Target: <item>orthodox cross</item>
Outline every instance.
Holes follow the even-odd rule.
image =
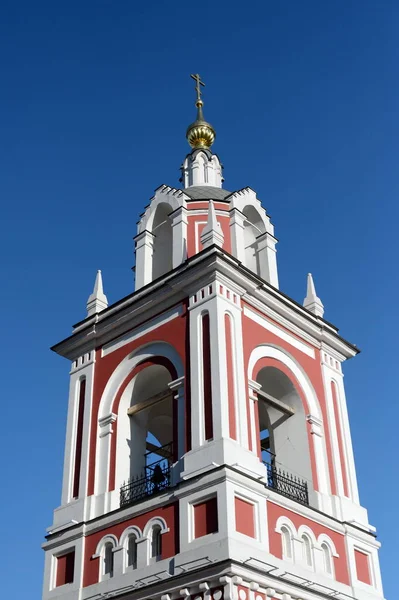
[[[195,91],[196,89],[197,95],[197,102],[201,100],[201,87],[199,86],[205,86],[205,84],[201,79],[199,74],[191,74],[191,78],[195,80],[196,82]]]

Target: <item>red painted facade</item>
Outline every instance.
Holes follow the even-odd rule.
[[[100,558],[94,558],[98,544],[103,537],[107,535],[114,535],[118,540],[127,527],[136,526],[143,530],[145,526],[152,517],[162,517],[165,521],[169,530],[162,534],[162,559],[174,557],[179,551],[179,530],[178,503],[174,503],[139,515],[109,527],[104,528],[97,532],[86,536],[85,543],[84,574],[83,583],[83,587],[89,586],[99,581],[99,577],[100,567],[99,562]]]
[[[268,500],[267,504],[269,536],[270,553],[282,559],[282,547],[281,534],[276,531],[276,524],[279,517],[282,516],[288,517],[297,529],[302,525],[309,527],[317,538],[320,534],[326,534],[333,542],[339,556],[334,558],[334,567],[336,580],[349,585],[348,562],[345,541],[345,536],[316,522],[304,517],[296,512],[289,510]]]

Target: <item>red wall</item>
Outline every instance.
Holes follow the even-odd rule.
[[[270,553],[282,559],[282,551],[281,534],[275,531],[278,518],[282,516],[289,518],[297,529],[302,525],[308,526],[313,532],[316,538],[321,534],[325,534],[329,536],[334,544],[339,557],[334,557],[334,562],[335,576],[337,580],[345,584],[349,585],[349,578],[346,549],[345,544],[345,536],[287,509],[268,501],[267,504]]]
[[[218,519],[217,498],[215,497],[195,505],[194,506],[194,537],[198,538],[218,531]]]
[[[354,550],[355,557],[356,569],[357,575],[357,579],[369,585],[372,583],[371,579],[370,570],[369,559],[368,555],[356,549]]]
[[[154,517],[162,517],[166,522],[169,532],[162,534],[162,559],[170,558],[179,552],[179,527],[178,502],[170,505],[158,508],[99,531],[86,537],[83,580],[83,588],[98,582],[99,576],[99,558],[92,559],[98,544],[105,535],[112,534],[119,539],[124,530],[128,527],[134,525],[139,527],[142,531],[149,520]]]
[[[250,537],[254,538],[256,537],[255,528],[254,509],[254,505],[240,498],[235,497],[235,515],[236,531],[237,531]]]

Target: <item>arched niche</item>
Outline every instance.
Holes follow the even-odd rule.
[[[261,386],[258,395],[259,432],[261,442],[262,460],[271,463],[286,472],[308,482],[308,486],[312,484],[312,475],[309,444],[305,411],[300,394],[287,374],[275,366],[265,366],[258,371],[255,381]]]
[[[135,377],[145,364],[164,364],[168,370],[172,379],[180,379],[184,377],[184,369],[181,357],[173,346],[165,342],[158,341],[140,347],[129,354],[120,362],[110,377],[101,398],[98,416],[98,423],[96,445],[96,456],[94,476],[94,494],[100,494],[110,490],[117,489],[130,475],[130,451],[126,452],[127,442],[130,438],[130,422],[127,418],[127,411],[131,404]],[[175,420],[181,422],[184,417],[183,405],[181,404]],[[123,452],[118,452],[117,443],[122,444]],[[112,423],[117,423],[113,428]]]
[[[152,227],[151,232],[154,236],[153,241],[152,274],[152,280],[154,280],[173,268],[173,230],[171,220],[169,216],[173,209],[167,202],[162,202],[157,205],[152,223]]]
[[[116,487],[120,486],[124,482],[130,479],[145,476],[150,477],[154,476],[154,468],[159,474],[159,467],[163,472],[174,459],[175,433],[174,421],[177,417],[172,392],[168,384],[173,380],[170,370],[162,364],[153,364],[146,362],[137,367],[137,372],[126,387],[121,397],[118,409],[118,422],[116,464]]]
[[[250,205],[246,205],[242,211],[245,218],[244,223],[244,237],[245,259],[245,266],[256,273],[261,275],[261,264],[260,266],[261,254],[257,238],[266,232],[265,226],[261,216],[254,206]]]

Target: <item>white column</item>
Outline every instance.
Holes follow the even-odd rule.
[[[184,382],[185,378],[183,376],[167,384],[171,390],[172,390],[177,407],[177,417],[178,421],[177,434],[177,456],[178,460],[182,457],[185,452],[185,389]]]
[[[137,290],[151,282],[152,278],[152,266],[153,248],[154,236],[150,231],[145,230],[134,238],[136,246],[135,252],[136,254],[135,281],[135,289]]]
[[[187,211],[183,206],[173,212],[170,216],[172,222],[173,242],[173,256],[172,260],[173,268],[177,267],[187,259],[187,226],[188,222],[187,215]]]

